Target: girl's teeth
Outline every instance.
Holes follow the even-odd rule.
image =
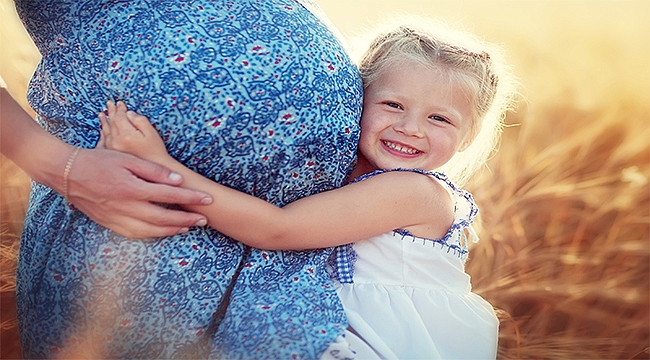
[[[384,144],[388,147],[396,151],[401,152],[408,154],[415,154],[419,152],[418,150],[412,148],[406,147],[400,145],[385,141]]]

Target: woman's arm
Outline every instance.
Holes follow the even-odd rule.
[[[206,206],[188,206],[193,210],[204,214],[208,219],[208,224],[223,233],[253,247],[265,249],[292,249],[296,250],[326,247],[353,242],[399,228],[416,227],[433,237],[443,237],[453,220],[453,206],[445,189],[434,180],[420,174],[405,172],[394,172],[378,175],[366,180],[334,190],[306,197],[280,208],[254,197],[221,185],[190,170],[168,155],[163,142],[146,117],[127,110],[123,103],[118,103],[117,108],[109,102],[109,121],[101,114],[103,144],[110,148],[131,153],[159,163],[183,175],[185,180],[183,186],[198,189],[212,195],[214,202]]]
[[[184,179],[165,167],[139,159],[130,155],[105,149],[82,149],[75,158],[70,169],[68,181],[68,200],[93,220],[127,237],[136,238],[166,236],[187,230],[189,226],[204,224],[205,218],[202,214],[170,210],[151,203],[176,203],[184,205],[199,204],[210,199],[207,194],[178,187]],[[59,193],[63,193],[63,173],[69,158],[75,148],[44,131],[4,88],[0,88],[0,151],[33,179],[50,187]]]

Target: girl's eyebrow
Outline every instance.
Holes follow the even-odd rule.
[[[395,97],[398,96],[399,92],[388,89],[385,89],[381,90],[374,90],[374,92],[376,95],[385,96],[391,96]]]
[[[434,112],[438,112],[446,114],[452,119],[450,120],[457,120],[462,119],[460,112],[459,112],[453,107],[447,107],[434,105],[433,108]]]

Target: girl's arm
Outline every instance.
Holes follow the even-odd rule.
[[[453,221],[453,207],[450,197],[442,186],[427,176],[409,172],[393,172],[377,175],[361,182],[348,185],[341,188],[306,197],[280,208],[257,198],[221,185],[190,170],[168,155],[163,142],[146,117],[127,110],[123,103],[118,103],[117,107],[109,103],[109,122],[102,113],[99,116],[103,126],[103,144],[110,148],[128,152],[161,164],[181,174],[185,179],[183,186],[207,192],[214,198],[213,204],[205,206],[188,206],[192,210],[204,214],[208,219],[208,224],[223,233],[253,247],[265,249],[291,249],[298,250],[327,247],[353,242],[399,228],[414,228],[430,237],[442,237]]]
[[[152,204],[151,201],[187,204],[200,204],[203,199],[210,200],[206,194],[178,187],[183,180],[176,174],[172,178],[170,170],[156,164],[142,160],[130,155],[104,149],[81,149],[73,160],[67,181],[67,195],[70,202],[96,222],[125,236],[133,238],[146,238],[172,235],[184,231],[189,227],[205,221],[202,214],[171,210]],[[43,130],[33,119],[13,98],[5,88],[0,87],[0,152],[11,160],[34,180],[48,186],[64,196],[63,173],[75,148]]]

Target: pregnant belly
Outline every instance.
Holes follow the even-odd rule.
[[[93,147],[98,139],[99,123],[95,116],[107,99],[124,100],[130,108],[149,117],[164,139],[171,154],[192,169],[212,179],[280,205],[306,195],[341,185],[355,159],[362,91],[358,72],[336,39],[320,20],[296,2],[288,0],[234,2],[227,5],[193,5],[192,10],[176,4],[167,8],[152,6],[146,1],[125,2],[118,7],[89,11],[74,39],[63,39],[62,47],[48,48],[37,71],[30,94],[32,104],[43,117],[44,126],[64,139],[82,146]]]

